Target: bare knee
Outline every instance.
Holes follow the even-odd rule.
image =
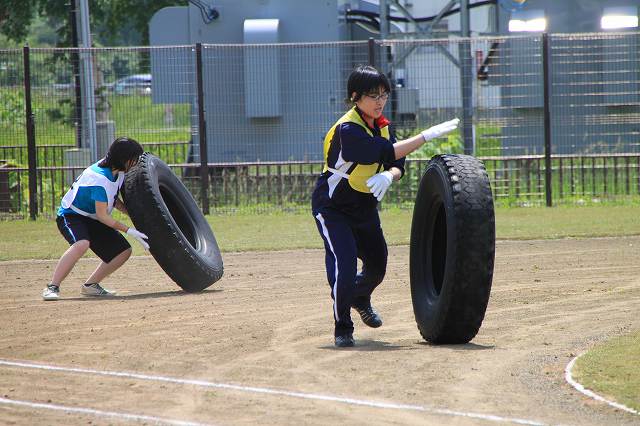
[[[79,251],[86,252],[90,247],[90,241],[86,240],[80,240],[76,242],[71,246],[75,249]]]
[[[122,257],[123,262],[128,260],[130,257],[132,253],[132,248],[129,248],[125,250],[119,255]]]
[[[121,265],[122,264],[126,262],[130,257],[132,253],[132,249],[131,247],[124,250],[115,257],[110,263],[116,262]]]

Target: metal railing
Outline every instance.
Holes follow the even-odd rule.
[[[323,166],[320,161],[302,162],[209,163],[206,181],[211,213],[222,214],[244,211],[263,212],[286,211],[306,211],[310,209],[311,194]],[[579,203],[640,196],[640,154],[553,155],[551,159],[553,180],[552,189],[558,203]],[[502,157],[480,157],[487,169],[495,201],[499,205],[545,205],[545,155]],[[83,171],[84,167],[40,167],[36,175],[38,216],[52,217],[60,206],[60,200],[73,180]],[[0,219],[16,219],[28,217],[28,193],[29,173],[26,167],[7,168],[0,165]],[[391,187],[382,204],[382,208],[389,206],[412,208],[422,176],[428,164],[429,159],[408,159],[405,176]],[[199,163],[170,164],[172,169],[190,191],[196,200],[200,199],[202,184]]]
[[[412,40],[256,45],[213,45],[128,48],[0,50],[0,182],[0,217],[52,215],[70,176],[90,164],[86,117],[82,114],[83,95],[76,79],[80,54],[90,55],[95,64],[96,141],[98,154],[104,153],[113,138],[124,135],[133,137],[175,169],[205,211],[220,212],[241,209],[305,208],[322,160],[322,140],[326,131],[344,111],[346,77],[356,64],[374,64],[388,73],[394,87],[385,112],[395,124],[398,135],[408,135],[462,113],[461,72],[470,72],[473,101],[473,154],[485,160],[497,201],[515,204],[577,202],[584,197],[612,198],[638,196],[638,155],[640,148],[640,33],[621,33]],[[421,148],[407,163],[407,174],[392,190],[385,201],[410,206],[427,159],[436,152],[463,152],[461,131]],[[461,71],[460,51],[472,51],[476,66]]]

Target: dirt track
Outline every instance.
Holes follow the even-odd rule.
[[[116,371],[251,387],[235,389],[125,377],[103,376],[88,372],[51,371],[0,364],[0,398],[220,425],[257,424],[299,425],[356,424],[404,425],[445,424],[496,424],[488,416],[551,424],[640,424],[640,418],[587,399],[565,383],[562,372],[571,358],[599,341],[640,327],[637,311],[640,304],[640,237],[625,238],[515,242],[499,241],[497,247],[494,284],[487,314],[479,335],[467,346],[432,346],[422,341],[413,320],[408,281],[408,247],[391,247],[387,278],[374,295],[374,303],[386,323],[378,330],[367,329],[355,315],[357,347],[345,350],[333,349],[331,304],[323,267],[323,252],[312,250],[225,254],[225,277],[210,290],[200,294],[183,294],[149,257],[134,258],[104,284],[119,291],[121,296],[110,300],[96,300],[79,296],[79,282],[95,267],[95,260],[83,260],[63,286],[60,302],[41,302],[40,291],[50,277],[54,261],[0,262],[0,361],[16,361],[69,368]],[[0,424],[130,424],[127,419],[0,403]],[[358,401],[411,405],[390,407],[357,405]],[[322,400],[313,395],[351,398],[359,401]],[[258,388],[306,394],[266,393]]]

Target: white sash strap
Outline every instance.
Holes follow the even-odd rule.
[[[97,218],[96,214],[92,214],[80,209],[72,204],[67,208],[69,208],[75,212],[83,216],[90,217],[94,219],[98,219]]]
[[[61,203],[62,207],[66,209],[70,208],[77,213],[85,216],[94,217],[96,215],[84,211],[73,205],[73,203],[80,187],[100,186],[105,189],[107,197],[107,211],[110,215],[115,205],[115,199],[124,179],[124,173],[119,173],[115,182],[111,181],[105,176],[94,171],[90,168],[87,168],[72,185],[68,192],[64,196]]]
[[[328,168],[326,169],[336,175],[348,180],[350,176],[349,174],[343,172],[333,168]]]

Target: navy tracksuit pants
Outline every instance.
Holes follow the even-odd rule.
[[[335,323],[335,336],[352,333],[354,328],[351,318],[351,306],[357,306],[367,307],[370,302],[371,293],[383,280],[386,270],[388,251],[381,227],[378,212],[373,208],[365,218],[354,218],[333,209],[325,208],[315,213],[316,224],[324,242],[327,277],[331,290],[331,294],[333,301],[333,311]],[[357,273],[357,258],[362,260],[363,265],[361,273]]]

